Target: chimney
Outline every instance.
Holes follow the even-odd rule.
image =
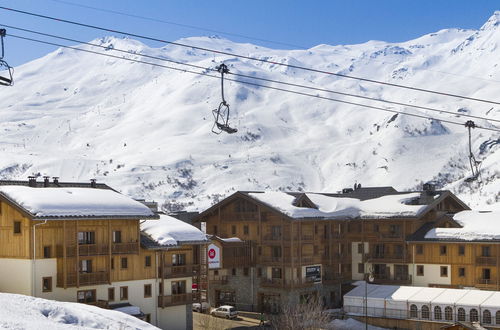
[[[432,203],[434,199],[435,194],[436,194],[435,190],[435,186],[436,186],[434,182],[428,182],[423,184],[422,191],[420,195],[420,201],[419,199],[420,204],[424,205]]]
[[[59,177],[53,177],[53,181],[54,185],[58,186],[59,184]]]
[[[29,187],[36,187],[37,183],[36,181],[36,177],[34,176],[28,176],[28,183]]]
[[[96,188],[97,186],[96,179],[90,179],[90,183],[91,181],[90,185],[92,188]]]
[[[50,180],[49,182],[50,177],[49,176],[45,176],[43,177],[44,179],[44,187],[49,187],[49,186]]]

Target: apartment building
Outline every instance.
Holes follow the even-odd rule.
[[[42,183],[31,177],[29,181],[0,181],[0,291],[30,295],[53,300],[86,303],[127,312],[162,328],[177,329],[188,329],[192,328],[191,311],[191,289],[194,264],[193,247],[208,242],[201,231],[179,220],[157,213],[143,203],[134,200],[119,193],[108,186],[93,181],[89,184],[60,182],[56,177],[53,182],[46,177]]]
[[[320,297],[326,306],[335,307],[340,305],[343,294],[352,288],[351,283],[370,274],[375,283],[412,284],[414,271],[411,249],[407,238],[429,223],[435,223],[444,216],[470,209],[449,191],[435,191],[433,185],[426,185],[422,191],[412,192],[399,192],[391,187],[377,187],[346,189],[341,193],[237,192],[201,213],[195,220],[206,223],[206,232],[214,237],[212,248],[220,253],[220,261],[209,267],[209,300],[214,304],[230,303],[241,309],[277,311],[282,304],[303,302],[314,296]]]

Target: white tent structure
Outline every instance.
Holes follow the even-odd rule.
[[[366,315],[373,317],[379,317],[403,319],[413,319],[446,322],[479,322],[486,325],[500,325],[500,292],[496,291],[439,288],[383,285],[368,285],[365,298],[365,285],[362,284],[344,295],[344,310],[347,314]],[[368,307],[366,312],[364,308],[365,299]]]

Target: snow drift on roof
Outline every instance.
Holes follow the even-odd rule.
[[[426,233],[425,238],[432,239],[444,239],[465,240],[469,241],[474,240],[487,240],[500,239],[500,212],[498,211],[487,212],[471,211],[463,211],[454,215],[453,219],[459,223],[463,228],[434,228]]]
[[[374,218],[397,217],[418,216],[425,209],[427,205],[406,205],[411,201],[419,198],[420,193],[413,193],[394,195],[390,195],[363,201],[353,198],[335,197],[331,197],[319,194],[306,194],[309,199],[317,206],[317,209],[313,208],[296,207],[293,204],[295,197],[286,193],[269,191],[260,193],[249,193],[249,195],[293,218]]]
[[[155,215],[150,209],[141,203],[112,190],[107,189],[85,188],[78,187],[70,188],[39,188],[24,186],[0,186],[0,194],[4,195],[37,217],[64,217],[68,216],[83,217],[116,216],[128,216],[147,217]]]
[[[23,329],[28,330],[49,329],[54,330],[77,329],[83,330],[94,329],[121,329],[125,330],[146,329],[159,329],[152,325],[118,311],[108,310],[85,304],[66,302],[61,302],[50,300],[15,294],[0,293],[0,329]]]
[[[173,217],[166,215],[160,215],[160,220],[147,220],[140,224],[141,231],[147,234],[160,245],[167,246],[176,246],[183,243],[196,242],[208,242],[206,235],[199,229],[187,223]]]

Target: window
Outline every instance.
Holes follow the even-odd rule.
[[[92,273],[92,260],[86,259],[82,259],[84,260],[80,260],[80,272],[87,273]]]
[[[276,278],[281,279],[282,277],[282,272],[281,268],[272,268],[272,278]]]
[[[258,268],[257,271],[257,275],[258,277],[262,277],[262,268]]]
[[[478,322],[479,317],[478,314],[478,310],[473,308],[472,308],[469,313],[470,321],[471,322]]]
[[[464,267],[460,267],[459,269],[458,267],[458,276],[461,277],[465,277],[465,269]]]
[[[445,309],[445,319],[446,321],[450,321],[453,320],[453,311],[452,307],[448,306]]]
[[[127,269],[128,267],[128,261],[127,257],[122,257],[121,260],[121,269]]]
[[[358,263],[358,273],[363,274],[364,274],[364,264],[362,263]]]
[[[403,246],[398,244],[394,246],[394,253],[396,257],[403,257],[404,253],[404,249]]]
[[[424,265],[417,265],[417,276],[424,276]]]
[[[44,246],[43,249],[43,257],[46,258],[51,258],[51,246]]]
[[[457,313],[457,320],[460,321],[465,322],[466,318],[466,316],[465,309],[463,308],[458,308]]]
[[[95,244],[95,232],[88,231],[90,232],[79,232],[78,235],[78,244],[81,245],[91,244]]]
[[[108,301],[114,301],[115,299],[115,288],[113,287],[109,288],[108,289]]]
[[[96,302],[96,290],[80,290],[82,291],[77,291],[77,302],[82,303],[91,303]]]
[[[147,298],[152,297],[152,285],[150,284],[145,284],[144,287],[144,297]]]
[[[464,256],[465,254],[465,246],[463,245],[458,245],[458,255],[460,256]]]
[[[172,295],[181,294],[185,294],[186,292],[186,281],[173,281],[171,286],[172,290]]]
[[[248,225],[244,225],[243,228],[243,234],[245,235],[249,235],[249,227]]]
[[[488,268],[483,268],[482,271],[482,279],[485,280],[490,280],[491,278],[491,270]]]
[[[122,243],[121,231],[113,231],[113,243]]]
[[[237,273],[236,268],[232,268],[232,276],[236,276]]]
[[[442,312],[441,307],[437,306],[435,306],[434,309],[434,319],[437,320],[441,320],[442,318]]]
[[[490,246],[482,246],[481,248],[482,252],[482,256],[485,257],[490,257],[491,255],[491,251]]]
[[[495,318],[496,324],[500,324],[500,311],[497,311],[495,315]]]
[[[491,312],[488,310],[484,310],[483,313],[483,317],[482,322],[485,324],[491,324],[492,322]]]
[[[272,251],[271,250],[273,259],[276,259],[281,258],[282,254],[281,246],[273,246],[271,247]]]
[[[145,321],[149,323],[151,323],[151,314],[145,314]]]
[[[442,256],[447,254],[447,246],[445,245],[441,245],[440,248],[440,255],[442,255]]]
[[[394,225],[390,225],[389,232],[391,237],[396,237],[400,236],[401,232],[401,227],[400,225],[396,225],[392,224]]]
[[[421,317],[424,319],[429,319],[430,317],[430,311],[428,306],[427,305],[423,305],[421,309]]]
[[[416,254],[421,255],[422,255],[424,250],[424,246],[421,244],[417,244],[416,247]]]
[[[373,227],[373,231],[375,232],[379,232],[380,229],[378,224],[374,224]]]
[[[52,277],[43,277],[42,282],[42,291],[45,292],[52,292]]]
[[[19,221],[14,221],[13,233],[16,234],[21,234],[21,222]]]
[[[243,270],[243,274],[244,276],[248,276],[249,274],[249,268],[248,267],[244,267]]]
[[[238,213],[249,212],[256,212],[257,210],[257,205],[254,204],[246,200],[237,200],[234,205],[234,211]]]
[[[234,225],[232,225],[231,228],[232,235],[236,235],[237,230],[236,232],[236,226]]]
[[[441,266],[440,269],[440,276],[443,277],[447,277],[448,275],[448,267],[446,266]]]
[[[172,257],[172,265],[174,266],[178,266],[185,265],[186,263],[186,254],[173,254]]]
[[[258,248],[258,254],[259,256],[262,255],[262,248],[260,245]]]
[[[128,300],[128,286],[123,286],[121,287],[120,288],[120,300]]]
[[[363,249],[364,251],[363,247],[363,243],[358,243],[357,247],[358,253],[358,254],[362,254],[364,253]]]
[[[163,289],[163,284],[161,281],[159,284],[159,294],[162,295],[163,295],[164,290]]]
[[[114,270],[114,259],[115,258],[111,257],[111,269]]]
[[[271,235],[273,240],[281,239],[281,226],[272,226],[271,229]]]
[[[147,256],[145,256],[145,267],[151,267],[151,256],[149,255]]]
[[[414,304],[413,303],[410,307],[410,318],[417,318],[418,316],[418,309],[416,305]]]

